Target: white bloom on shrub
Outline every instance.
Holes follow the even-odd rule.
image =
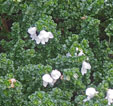
[[[78,56],[76,52],[75,55],[76,56]]]
[[[84,61],[83,60],[81,71],[82,75],[83,75],[87,73],[87,69],[91,69],[91,65],[88,63]]]
[[[79,56],[78,55],[76,52],[78,52],[79,48],[78,47],[74,48],[76,49],[75,55],[75,56]]]
[[[46,87],[48,84],[53,85],[54,85],[53,79],[52,78],[49,74],[45,74],[45,76],[44,74],[42,78],[43,82],[43,86]]]
[[[49,37],[48,31],[47,33],[45,30],[43,30],[41,31],[40,32],[38,36],[39,40],[40,40],[41,44],[45,44],[47,41],[48,43]]]
[[[31,27],[28,29],[28,33],[29,33],[31,38],[33,39],[31,40],[35,40],[37,37],[37,33],[36,35],[37,28],[35,27]]]
[[[106,99],[108,100],[108,105],[112,105],[110,104],[113,103],[113,89],[109,89],[108,88],[107,93]]]
[[[97,94],[100,93],[94,89],[96,88],[89,87],[91,88],[87,88],[85,94],[86,92],[87,98],[83,100],[84,102],[88,101],[92,98]]]
[[[66,76],[65,80],[66,79],[68,81],[70,81],[70,76]]]
[[[76,51],[80,50],[78,49],[80,48],[76,47]]]
[[[44,30],[40,31],[40,32],[37,38],[35,39],[37,44],[41,43],[42,44],[44,45],[47,41],[48,43],[48,40],[53,38],[53,34],[51,32],[47,32]]]
[[[21,2],[21,0],[12,0],[16,2]]]
[[[104,0],[106,2],[109,0]]]
[[[36,36],[35,40],[37,44],[41,44],[39,43],[41,42],[38,36]]]
[[[87,57],[87,60],[89,60],[89,57]]]
[[[84,55],[83,50],[80,50],[80,53],[77,55],[80,56]]]
[[[54,37],[52,33],[51,32],[47,32],[44,30],[40,31],[39,35],[37,35],[37,28],[35,27],[32,27],[28,28],[28,33],[29,33],[31,38],[33,39],[31,40],[35,40],[37,44],[41,44],[40,43],[44,45],[47,41],[48,43],[48,40],[53,38]]]
[[[78,78],[78,74],[76,73],[72,76],[76,79]]]
[[[60,71],[56,70],[52,70],[51,75],[51,76],[54,80],[58,80],[59,79],[61,75]]]
[[[37,39],[37,35],[35,33],[34,35],[30,35],[30,37],[33,39],[31,40],[36,40]]]
[[[71,53],[70,55],[69,51],[66,55],[66,57],[71,57]]]
[[[54,38],[53,34],[50,32],[48,32],[49,36],[50,39]]]
[[[31,27],[28,29],[28,33],[31,35],[32,35],[36,34],[37,28],[35,27]]]
[[[76,52],[80,51],[78,52],[80,53],[75,53],[75,56],[80,56],[85,55],[83,52],[83,50],[78,48],[77,46],[76,48]]]
[[[60,71],[56,70],[52,70],[51,75],[51,76],[48,74],[43,75],[42,79],[43,81],[43,86],[46,87],[49,83],[52,87],[56,81],[61,77],[61,75]]]

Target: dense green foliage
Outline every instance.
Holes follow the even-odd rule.
[[[113,24],[113,0],[0,0],[0,106],[107,106],[108,102],[105,98],[106,96],[107,89],[113,88]],[[29,27],[33,26],[37,27],[37,31],[46,30],[52,32],[54,36],[54,38],[50,40],[44,45],[40,44],[36,44],[36,42],[31,39],[27,32]],[[55,69],[59,70],[62,74],[62,78],[57,81],[54,86],[50,86],[44,87],[43,85],[42,76],[47,73],[49,73]],[[85,90],[89,87],[93,87],[99,92],[98,95],[91,99],[91,100],[84,103],[83,101],[86,97]],[[86,61],[91,64],[91,69],[84,75],[81,74],[82,61]],[[84,55],[80,56],[76,56],[74,55],[81,51],[76,51],[76,47],[83,51]],[[9,80],[14,77],[17,81],[14,83],[14,87],[11,87],[11,83]],[[68,52],[72,56],[65,56]]]

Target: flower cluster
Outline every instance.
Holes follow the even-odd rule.
[[[83,52],[83,50],[78,48],[79,47],[74,48],[76,49],[75,56],[80,56],[85,55]],[[71,53],[70,55],[69,51],[66,55],[66,57],[71,57]]]
[[[84,55],[83,50],[78,48],[77,46],[76,48],[76,52],[80,52],[79,53],[75,53],[75,56],[80,56]]]
[[[52,70],[51,74],[50,75],[48,74],[43,75],[42,79],[43,81],[43,86],[46,87],[49,83],[51,87],[52,86],[53,86],[57,80],[61,77],[61,75],[60,71],[56,70]]]
[[[37,29],[36,27],[31,27],[28,29],[28,33],[29,33],[31,38],[33,39],[31,40],[35,40],[37,44],[41,44],[40,43],[44,45],[47,41],[48,43],[48,40],[53,38],[54,37],[52,33],[50,32],[44,31],[46,30],[41,30],[38,34]]]
[[[87,98],[82,101],[84,102],[88,101],[92,98],[97,94],[100,93],[94,89],[96,88],[89,87],[91,88],[87,88],[85,94],[86,92]],[[113,102],[113,89],[108,89],[107,92],[107,96],[104,98],[108,100],[108,105],[111,105]]]

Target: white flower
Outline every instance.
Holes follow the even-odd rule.
[[[88,63],[84,61],[83,60],[81,71],[82,75],[83,75],[87,73],[87,69],[91,69],[91,65]]]
[[[80,50],[78,49],[80,48],[76,47],[76,51]]]
[[[48,38],[49,38],[49,36],[48,32],[44,31],[46,30],[41,30],[43,31],[40,31],[39,36],[38,34],[39,39]]]
[[[71,53],[70,55],[69,51],[66,55],[66,57],[71,57]]]
[[[37,28],[35,27],[31,27],[28,29],[28,33],[31,35],[35,35],[36,33]]]
[[[78,74],[76,73],[72,76],[76,79],[78,78]]]
[[[80,53],[77,55],[80,56],[84,55],[83,50],[80,50]]]
[[[55,80],[59,79],[61,75],[60,71],[56,70],[52,70],[51,75],[51,77]]]
[[[49,38],[53,39],[52,38],[54,37],[52,33],[50,32],[48,32],[49,36]]]
[[[53,80],[49,74],[45,74],[45,76],[44,74],[42,78],[43,80],[43,85],[45,88],[48,84],[53,85],[54,85],[54,84]]]
[[[89,57],[87,57],[87,60],[89,60]]]
[[[45,45],[46,42],[45,39],[42,39],[40,40],[41,44]]]
[[[21,0],[12,0],[16,2],[21,2]]]
[[[36,27],[30,27],[28,30],[28,34],[29,33],[31,38],[33,39],[31,40],[35,40],[37,38],[36,29],[37,31]]]
[[[66,79],[68,81],[70,81],[70,76],[66,76],[65,80]]]
[[[40,41],[41,44],[46,44],[44,43],[48,42],[49,38],[53,38],[53,34],[51,32],[47,32],[44,30],[40,31],[40,32],[37,39],[36,38],[37,45]]]
[[[37,28],[35,27],[31,27],[29,28],[28,29],[28,33],[29,33],[31,38],[33,39],[31,40],[35,40],[37,44],[41,44],[40,43],[44,45],[47,41],[48,43],[48,40],[53,38],[54,37],[52,33],[50,32],[46,32],[45,30],[41,30],[39,34],[37,35],[36,31],[37,33]]]
[[[96,89],[94,88],[90,87],[92,88],[87,88],[85,94],[86,92],[87,98],[83,100],[84,102],[88,101],[92,98],[97,94],[98,94],[98,91],[94,90]]]
[[[78,54],[76,53],[75,52],[75,56],[80,56],[85,55],[83,52],[83,50],[78,48],[77,46],[76,48],[76,52],[80,51],[79,52]]]
[[[82,67],[81,70],[82,75],[86,74],[87,73],[87,69],[86,69]]]
[[[29,36],[33,39],[31,40],[36,40],[37,39],[37,35],[35,34]]]
[[[112,105],[110,104],[113,103],[113,89],[109,89],[108,88],[107,93],[106,99],[108,99],[108,105]]]
[[[109,0],[104,0],[106,2]]]
[[[40,40],[38,36],[35,38],[36,43],[39,44],[40,44],[41,41]]]
[[[84,61],[83,62],[82,64],[83,68],[87,69],[91,69],[91,65],[88,63]]]
[[[40,43],[44,45],[47,41],[48,43],[48,40],[53,38],[54,37],[52,33],[51,32],[47,32],[44,30],[40,31],[39,35],[37,37],[37,32],[36,34],[37,28],[35,27],[31,27],[28,29],[28,33],[29,33],[31,38],[33,39],[31,40],[35,40],[37,44],[41,44]]]
[[[78,56],[76,52],[75,55],[76,56]]]
[[[61,74],[58,70],[52,70],[51,75],[51,76],[48,74],[43,75],[42,80],[43,78],[43,86],[46,87],[49,83],[52,87],[56,81],[60,78]]]

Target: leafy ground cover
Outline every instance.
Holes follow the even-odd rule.
[[[105,106],[112,105],[113,101],[113,1],[111,0],[0,0],[0,106]]]

